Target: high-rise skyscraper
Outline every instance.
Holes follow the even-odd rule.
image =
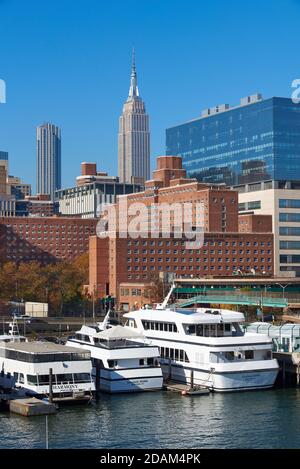
[[[137,76],[135,64],[135,56],[133,51],[129,94],[127,100],[124,105],[122,114],[119,120],[118,149],[118,171],[120,182],[129,183],[137,182],[140,183],[142,179],[147,180],[150,176],[150,145],[149,116],[146,114],[145,105],[140,96],[137,84]]]
[[[50,123],[45,123],[37,128],[37,193],[42,194],[49,194],[54,201],[55,191],[56,190],[61,188],[61,133],[60,128]]]
[[[226,104],[207,109],[202,112],[202,116],[166,130],[166,155],[178,155],[183,157],[183,166],[186,170],[189,177],[196,177],[200,182],[217,183],[224,183],[230,186],[235,186],[270,180],[281,181],[300,181],[300,105],[293,103],[292,99],[276,97],[265,99],[258,93],[241,99],[240,105],[232,107]]]

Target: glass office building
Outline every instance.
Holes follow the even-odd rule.
[[[273,180],[282,180],[293,181],[300,180],[300,104],[294,104],[291,99],[275,97],[263,100],[260,95],[254,95],[241,99],[241,105],[231,108],[227,105],[205,110],[201,117],[166,130],[166,155],[180,155],[183,159],[183,165],[189,177],[195,177],[200,181],[212,183],[225,183],[231,186],[247,184],[254,182]]]

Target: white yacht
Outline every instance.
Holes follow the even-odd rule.
[[[51,392],[51,382],[52,384],[52,395],[54,401],[63,400],[85,400],[90,398],[92,392],[95,388],[91,374],[92,368],[90,353],[87,351],[82,351],[62,345],[45,342],[10,342],[8,343],[0,343],[0,368],[14,378],[16,387],[24,389],[28,395],[49,396]]]
[[[165,305],[160,305],[155,309],[142,309],[124,314],[127,319],[127,324],[132,330],[142,332],[155,345],[159,347],[163,372],[166,377],[175,381],[191,384],[204,385],[215,391],[236,391],[271,388],[274,384],[279,368],[277,360],[272,358],[272,339],[256,333],[244,333],[240,325],[244,320],[244,314],[230,310],[201,308],[193,309],[176,309],[169,308]]]
[[[132,329],[118,325],[114,327],[108,324],[108,314],[104,321],[97,326],[82,326],[80,330],[76,332],[75,337],[69,338],[66,345],[90,351],[93,363],[93,376],[97,382],[96,372],[98,373],[99,387],[100,390],[111,393],[145,391],[161,389],[163,384],[163,376],[159,361],[159,351],[157,346],[149,344],[144,335]]]

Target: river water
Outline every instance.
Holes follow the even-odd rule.
[[[224,394],[212,393],[208,396],[188,397],[170,392],[155,392],[126,395],[101,395],[99,401],[92,404],[62,407],[56,415],[48,416],[49,440],[49,448],[300,448],[300,389],[293,388],[273,389],[275,390]],[[0,415],[0,448],[45,448],[46,417],[37,417],[27,418],[3,412]]]

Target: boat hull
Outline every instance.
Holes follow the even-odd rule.
[[[226,392],[243,391],[273,388],[278,372],[278,368],[273,368],[271,369],[254,370],[227,372],[220,371],[213,373],[209,371],[193,369],[194,375],[194,385],[203,385],[216,392]],[[172,365],[171,368],[171,380],[191,384],[191,368],[188,367]],[[164,376],[169,376],[170,372],[168,365],[162,365]]]
[[[163,377],[160,368],[156,368],[152,369],[141,369],[139,375],[136,370],[113,371],[104,369],[100,371],[99,389],[104,392],[111,393],[129,393],[161,390],[163,385]],[[95,375],[92,376],[96,379]]]

